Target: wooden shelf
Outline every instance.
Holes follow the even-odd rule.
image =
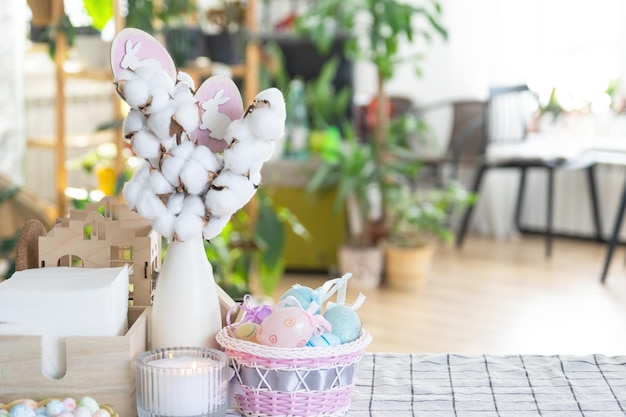
[[[97,132],[86,134],[66,135],[64,143],[67,149],[79,149],[116,141],[117,132],[108,130],[106,131]],[[52,149],[56,147],[57,139],[55,136],[37,136],[27,138],[27,146],[35,148],[45,148]]]

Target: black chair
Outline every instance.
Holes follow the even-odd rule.
[[[553,206],[554,172],[556,168],[573,169],[586,169],[597,239],[601,240],[601,228],[595,183],[595,165],[592,161],[588,162],[572,161],[565,151],[561,156],[558,150],[538,147],[529,148],[526,140],[529,117],[536,107],[535,98],[526,85],[490,88],[485,121],[485,138],[481,161],[479,162],[471,190],[478,195],[484,175],[489,169],[518,169],[521,174],[515,212],[515,223],[519,231],[527,231],[521,223],[523,198],[525,190],[527,169],[532,168],[545,169],[547,176],[547,193],[546,256],[550,256],[552,251],[553,229]],[[469,206],[463,214],[457,236],[456,246],[462,248],[474,206]]]
[[[474,168],[481,159],[484,152],[484,137],[485,115],[487,104],[485,100],[458,100],[439,102],[418,108],[413,111],[420,117],[428,117],[428,114],[443,109],[451,112],[450,116],[451,130],[446,150],[443,155],[433,156],[420,156],[419,160],[424,165],[420,181],[424,181],[428,174],[433,178],[436,185],[441,186],[449,179],[458,180],[460,166],[469,166]]]

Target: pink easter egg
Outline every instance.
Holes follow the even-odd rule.
[[[258,328],[256,334],[258,343],[269,346],[276,347],[292,348],[304,346],[311,337],[314,330],[310,319],[308,313],[298,307],[284,307],[276,310],[266,318]]]

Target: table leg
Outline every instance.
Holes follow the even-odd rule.
[[[605,259],[603,270],[601,276],[601,284],[605,282],[612,256],[618,241],[619,233],[622,224],[625,208],[626,210],[626,184],[625,182],[620,205],[618,210],[614,226],[613,233],[610,240],[608,250]]]

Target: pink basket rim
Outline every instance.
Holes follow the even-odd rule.
[[[284,348],[272,347],[252,342],[237,339],[230,336],[227,331],[226,327],[216,334],[216,340],[223,348],[229,350],[249,353],[258,357],[282,359],[299,359],[322,358],[361,352],[363,352],[372,339],[370,334],[366,331],[362,330],[360,336],[355,341],[337,346],[327,347],[314,347]]]

